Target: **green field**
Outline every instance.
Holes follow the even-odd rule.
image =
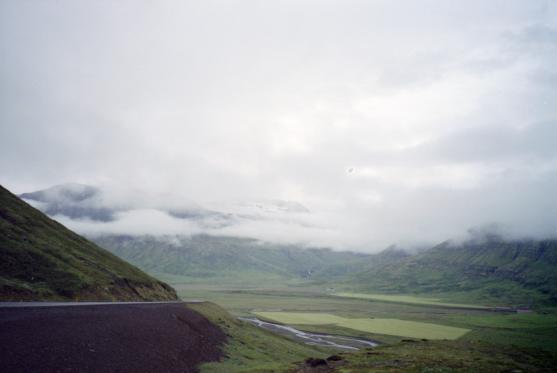
[[[539,349],[523,348],[460,338],[452,341],[414,340],[404,339],[401,343],[387,344],[355,353],[335,352],[340,361],[328,363],[327,372],[382,372],[386,371],[409,372],[504,372],[550,372],[557,363],[555,354]],[[195,303],[187,306],[203,314],[222,328],[230,339],[224,348],[225,359],[220,362],[201,365],[201,373],[238,372],[260,373],[265,372],[303,373],[321,371],[310,369],[303,362],[307,357],[324,358],[332,352],[294,342],[286,338],[238,320],[233,317],[223,309],[211,303]],[[496,323],[503,327],[517,320],[498,317]],[[335,315],[325,316],[321,314],[316,317],[322,321],[339,320]],[[520,315],[517,322],[525,323],[532,315],[524,319]]]
[[[551,371],[557,351],[557,310],[547,309],[540,313],[520,314],[477,309],[445,307],[429,304],[415,304],[332,296],[323,289],[312,287],[279,285],[275,288],[245,290],[229,289],[213,285],[189,284],[174,284],[180,296],[187,299],[205,299],[221,305],[233,316],[247,316],[255,314],[259,317],[295,325],[297,329],[312,332],[359,337],[378,341],[382,343],[371,352],[365,350],[359,353],[342,353],[343,365],[334,371],[369,372],[379,372],[387,370],[414,372],[454,372],[490,371],[497,372],[514,369],[522,371]],[[205,305],[197,303],[194,307],[223,326],[231,339],[225,349],[226,357],[222,363],[212,363],[202,367],[202,373],[223,372],[306,372],[302,364],[297,369],[295,364],[309,356],[323,357],[339,351],[327,351],[304,345],[226,316]],[[430,334],[426,343],[417,335],[412,336],[389,335],[380,333],[396,333],[395,326],[403,329],[405,335],[408,329],[423,327],[426,333],[431,333],[437,327],[470,331],[453,340],[435,340]],[[391,329],[386,331],[379,328],[386,325]],[[377,324],[369,323],[372,319],[378,320]],[[271,317],[281,313],[283,318]],[[395,323],[384,319],[396,319]]]
[[[439,306],[446,307],[460,308],[481,309],[488,309],[489,307],[478,305],[455,303],[442,302],[439,298],[427,298],[405,295],[370,294],[356,293],[342,292],[331,294],[336,296],[343,297],[374,300],[390,302],[403,303],[418,304]]]
[[[183,299],[204,299],[219,304],[235,316],[249,316],[256,312],[280,312],[329,314],[344,318],[353,319],[375,318],[380,319],[394,319],[446,326],[471,330],[458,339],[459,341],[488,342],[503,346],[513,345],[526,348],[533,348],[557,352],[557,310],[549,308],[542,312],[527,314],[519,314],[507,312],[494,312],[483,309],[455,308],[426,304],[398,303],[385,301],[333,296],[318,287],[282,286],[277,288],[245,290],[231,289],[215,286],[191,285],[182,283],[173,285]],[[386,343],[395,343],[405,337],[379,334],[369,331],[351,329],[335,324],[305,324],[297,328],[308,331],[368,338]]]
[[[471,330],[435,324],[395,319],[345,318],[330,314],[322,313],[303,313],[281,312],[254,312],[257,316],[279,322],[285,324],[301,325],[305,324],[314,325],[324,325],[331,324],[350,329],[376,334],[382,334],[421,339],[442,339],[453,340],[463,336]]]
[[[331,352],[317,347],[298,343],[282,336],[241,321],[235,318],[219,306],[208,302],[188,304],[188,307],[201,313],[210,320],[220,326],[228,337],[228,342],[223,350],[226,358],[222,362],[214,363],[207,363],[203,365],[201,371],[207,373],[264,372],[277,372],[291,367],[293,363],[300,361],[309,356],[325,358]]]

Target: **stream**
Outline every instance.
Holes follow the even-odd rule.
[[[377,343],[372,341],[350,337],[325,334],[316,334],[302,331],[289,326],[267,322],[254,318],[240,317],[239,319],[250,323],[262,328],[292,337],[305,343],[305,344],[348,350],[357,350],[364,348],[374,347],[378,345]]]

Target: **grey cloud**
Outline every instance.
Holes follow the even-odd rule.
[[[287,220],[244,221],[230,234],[253,234],[270,239],[289,238],[372,251],[397,241],[407,244],[444,240],[472,227],[493,222],[506,223],[512,233],[544,235],[556,231],[553,190],[555,186],[556,50],[557,9],[552,1],[418,1],[303,1],[230,3],[225,1],[113,2],[5,2],[0,3],[0,170],[3,185],[18,193],[36,190],[71,181],[104,187],[106,203],[126,212],[131,207],[152,212],[120,216],[119,229],[161,227],[166,223],[180,231],[183,221],[155,214],[151,210],[210,206],[218,212],[232,201],[289,200],[306,205],[310,213],[294,222]],[[153,222],[140,225],[139,217]],[[205,228],[182,227],[194,231]]]
[[[457,162],[480,162],[507,161],[511,163],[521,159],[528,160],[536,159],[542,161],[551,161],[557,159],[557,149],[554,144],[557,137],[557,119],[556,121],[535,123],[527,125],[523,128],[516,128],[505,126],[493,126],[469,129],[462,131],[456,131],[436,140],[432,143],[424,145],[421,149],[413,149],[418,153],[423,150],[430,158],[435,159],[451,160]]]

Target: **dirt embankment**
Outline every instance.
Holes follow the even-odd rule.
[[[5,372],[196,372],[199,363],[218,360],[221,355],[220,347],[226,338],[223,332],[201,315],[182,304],[142,304],[138,305],[118,305],[18,308],[0,308],[0,371]]]

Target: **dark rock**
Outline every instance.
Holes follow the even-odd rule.
[[[306,364],[312,367],[322,366],[323,365],[327,365],[327,361],[323,359],[317,358],[310,358],[312,357],[308,358],[305,361]]]

